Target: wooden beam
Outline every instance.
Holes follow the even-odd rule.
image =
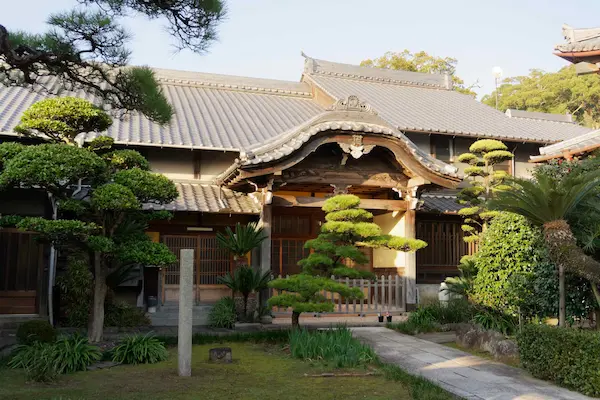
[[[326,200],[326,198],[294,196],[290,195],[280,195],[274,194],[272,204],[273,206],[284,207],[304,207],[321,208]],[[402,200],[372,199],[361,199],[360,207],[367,209],[374,210],[401,211],[407,210],[408,206],[406,201]]]

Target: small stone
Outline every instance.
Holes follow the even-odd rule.
[[[222,347],[224,348],[214,348],[209,350],[209,361],[215,362],[226,363],[231,363],[232,361],[232,352],[231,348],[227,347]]]

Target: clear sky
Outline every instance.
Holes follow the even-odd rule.
[[[124,23],[134,36],[130,46],[133,50],[132,63],[165,68],[280,79],[297,81],[300,77],[303,64],[301,49],[311,57],[346,63],[358,63],[363,59],[376,57],[387,51],[424,50],[436,56],[452,56],[459,60],[457,73],[469,84],[479,81],[483,87],[477,90],[481,95],[493,90],[494,81],[491,71],[494,66],[501,66],[505,76],[524,75],[533,67],[553,72],[567,63],[552,54],[554,45],[563,41],[560,28],[564,22],[578,28],[600,26],[600,0],[453,0],[245,0],[228,0],[228,19],[219,26],[219,41],[214,43],[207,54],[200,55],[185,51],[176,53],[161,21],[148,21],[141,17],[125,19]],[[43,31],[45,20],[50,13],[65,10],[76,4],[76,0],[0,0],[4,3],[0,20],[9,30]]]

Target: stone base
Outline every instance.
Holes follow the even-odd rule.
[[[226,363],[232,363],[232,352],[231,348],[227,347],[222,348],[214,348],[209,350],[209,361],[213,362]]]
[[[456,341],[459,346],[466,348],[472,348],[490,353],[495,359],[502,360],[509,360],[518,358],[519,354],[518,346],[516,342],[506,338],[503,334],[491,330],[487,330],[475,325],[463,324],[456,331]]]

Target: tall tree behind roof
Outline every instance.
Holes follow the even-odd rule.
[[[529,75],[506,78],[498,89],[498,108],[503,111],[510,108],[520,110],[562,114],[572,114],[577,122],[589,127],[600,128],[600,78],[597,74],[583,75],[577,75],[574,66],[569,66],[561,69],[557,72],[547,72],[537,69],[532,69]],[[496,91],[483,97],[482,102],[495,107]]]
[[[33,34],[16,30],[12,31],[0,23],[0,82],[6,85],[30,86],[52,91],[82,89],[110,108],[125,111],[139,111],[153,121],[163,124],[168,123],[173,112],[151,69],[144,67],[126,67],[129,61],[130,51],[126,46],[130,36],[117,21],[119,17],[132,14],[145,16],[151,19],[164,18],[167,22],[167,32],[176,39],[176,49],[187,49],[202,53],[216,37],[216,26],[226,13],[223,0],[77,0],[85,7],[50,15],[47,22],[51,29],[41,34]],[[59,77],[59,86],[47,85],[47,77]]]
[[[448,74],[452,76],[453,89],[459,92],[473,96],[477,95],[472,89],[477,85],[465,86],[464,80],[456,75],[456,71],[457,59],[450,57],[438,57],[430,55],[424,51],[413,53],[406,49],[401,52],[386,52],[383,56],[372,59],[363,60],[360,65],[365,66],[426,73]]]

